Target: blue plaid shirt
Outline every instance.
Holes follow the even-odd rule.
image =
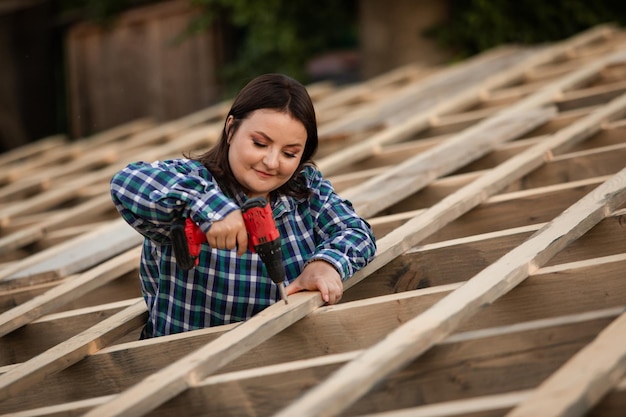
[[[143,246],[140,268],[142,290],[149,312],[149,319],[143,333],[144,337],[158,336],[245,320],[277,301],[280,296],[276,286],[267,275],[265,268],[258,255],[249,252],[239,257],[235,250],[218,250],[203,244],[197,268],[187,271],[177,266],[169,237],[169,227],[177,217],[191,217],[206,233],[214,221],[218,221],[239,208],[247,197],[242,193],[230,199],[223,193],[209,171],[199,162],[186,159],[176,159],[151,163],[139,162],[131,164],[113,176],[111,183],[111,192],[113,201],[124,220],[146,237]],[[287,284],[297,278],[308,261],[322,259],[332,264],[345,280],[365,265],[374,256],[376,248],[375,239],[368,223],[356,215],[349,201],[341,199],[316,168],[307,165],[303,173],[313,194],[308,200],[283,196],[271,202],[277,229],[280,233]]]

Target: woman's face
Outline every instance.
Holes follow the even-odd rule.
[[[307,134],[304,125],[289,114],[269,109],[260,109],[251,113],[248,118],[244,119],[237,130],[229,139],[228,159],[232,171],[236,179],[246,192],[249,198],[262,196],[267,198],[269,193],[286,183],[292,176],[299,164],[306,144]],[[230,118],[226,124],[227,133],[232,123]]]

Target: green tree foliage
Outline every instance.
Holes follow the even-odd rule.
[[[531,44],[554,41],[566,38],[598,24],[610,22],[620,25],[626,23],[626,3],[622,0],[549,0],[449,0],[450,16],[448,20],[432,29],[429,34],[437,38],[441,45],[456,52],[461,59],[504,43]]]
[[[274,72],[282,72],[306,82],[305,62],[316,54],[333,49],[352,48],[357,46],[356,13],[357,0],[326,0],[308,1],[278,0],[191,0],[193,4],[201,7],[203,11],[201,17],[192,23],[191,30],[204,30],[213,23],[224,23],[233,29],[233,49],[222,72],[223,77],[233,91],[239,89],[244,82],[261,73]]]

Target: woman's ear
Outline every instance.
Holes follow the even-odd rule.
[[[234,116],[230,115],[227,119],[225,125],[225,130],[227,138],[227,142],[230,143],[231,135],[231,129],[234,123]]]

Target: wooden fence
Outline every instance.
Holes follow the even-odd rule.
[[[149,117],[159,121],[167,121],[187,114],[216,102],[220,97],[221,91],[216,74],[221,63],[219,37],[217,29],[181,38],[194,12],[188,1],[173,1],[132,10],[122,15],[108,27],[87,23],[79,24],[69,30],[66,43],[69,113],[68,118],[71,134],[76,137],[81,137],[143,117]]]

